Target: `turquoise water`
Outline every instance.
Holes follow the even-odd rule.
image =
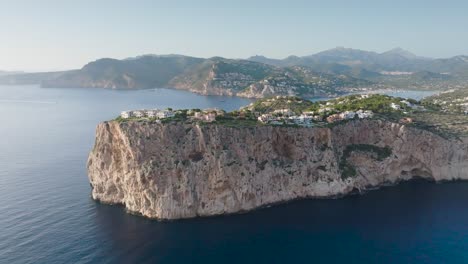
[[[468,199],[468,182],[437,184],[416,182],[337,200],[332,199],[299,201],[264,209],[247,214],[170,222],[158,222],[127,214],[122,207],[102,205],[90,199],[90,188],[86,173],[86,158],[94,142],[94,130],[99,121],[113,118],[123,109],[159,107],[188,108],[222,107],[230,111],[250,102],[248,100],[226,97],[204,97],[181,91],[169,90],[119,91],[77,89],[43,89],[33,86],[0,86],[0,263],[244,263],[468,263],[468,209],[465,204]]]

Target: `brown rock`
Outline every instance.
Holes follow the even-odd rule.
[[[436,181],[459,179],[468,179],[468,141],[450,141],[426,131],[394,123],[372,120],[356,120],[330,128],[300,128],[267,126],[236,128],[213,124],[201,126],[180,123],[166,124],[154,124],[138,122],[106,122],[98,125],[96,133],[96,143],[89,157],[88,170],[94,199],[107,203],[124,205],[128,210],[150,218],[173,219],[233,213],[255,209],[266,205],[300,198],[344,195],[355,189],[363,190],[420,176]],[[360,151],[352,152],[346,161],[357,169],[354,177],[342,178],[340,167],[343,152],[348,146],[360,144],[392,148],[391,156],[379,161],[374,155]]]

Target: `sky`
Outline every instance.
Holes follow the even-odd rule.
[[[146,54],[180,54],[201,57],[220,56],[230,58],[246,58],[253,55],[262,55],[274,58],[284,58],[290,55],[304,56],[339,46],[381,52],[397,47],[401,47],[421,56],[432,57],[449,57],[463,54],[468,56],[468,1],[399,0],[385,1],[373,0],[326,0],[322,1],[306,0],[269,1],[261,0],[216,0],[175,0],[169,1],[155,0],[0,0],[0,70],[48,71],[80,68],[88,62],[105,57],[121,59]]]

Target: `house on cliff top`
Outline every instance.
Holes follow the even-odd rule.
[[[133,116],[133,112],[131,111],[122,111],[120,115],[120,117],[125,119],[129,118]]]

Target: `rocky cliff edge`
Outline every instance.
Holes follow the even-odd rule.
[[[95,145],[89,156],[88,165],[89,179],[92,186],[92,198],[105,203],[124,205],[129,211],[151,218],[164,219],[175,219],[235,213],[250,210],[271,204],[309,197],[330,197],[344,195],[356,190],[364,190],[418,177],[436,181],[462,179],[468,179],[468,139],[446,139],[427,131],[385,121],[371,120],[357,120],[329,128],[303,128],[264,126],[235,128],[215,124],[203,125],[179,123],[159,124],[132,121],[121,123],[115,121],[100,123],[97,128]]]

